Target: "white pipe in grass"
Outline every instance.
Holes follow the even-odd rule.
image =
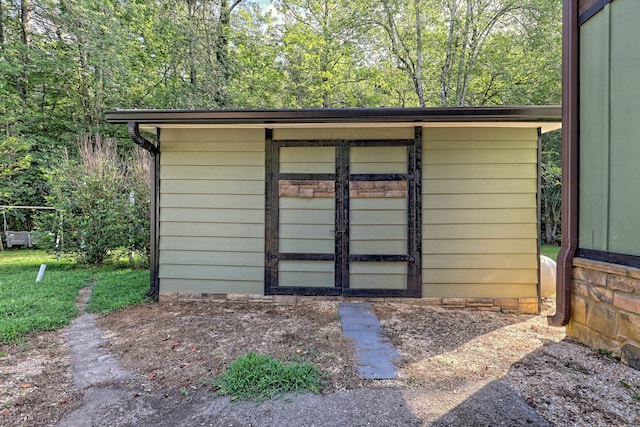
[[[41,264],[38,275],[36,281],[36,282],[40,282],[42,279],[44,275],[46,268],[46,264]]]

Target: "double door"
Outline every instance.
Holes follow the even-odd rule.
[[[421,296],[421,277],[420,230],[421,218],[420,171],[421,129],[416,127],[414,139],[382,140],[274,140],[267,133],[266,237],[265,282],[267,294],[378,296]]]

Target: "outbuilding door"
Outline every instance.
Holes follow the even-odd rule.
[[[416,127],[414,140],[273,140],[271,130],[267,130],[265,294],[378,296],[421,296],[421,201],[420,174],[421,128]]]

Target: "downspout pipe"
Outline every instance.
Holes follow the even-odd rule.
[[[150,287],[144,296],[151,297],[156,303],[159,299],[159,238],[158,234],[159,226],[159,170],[160,164],[158,147],[151,142],[140,135],[139,126],[138,122],[128,122],[129,135],[133,141],[151,154],[151,189],[150,212]]]
[[[568,325],[571,315],[571,299],[572,265],[573,259],[578,247],[578,182],[579,144],[578,140],[579,122],[579,85],[578,56],[579,46],[578,0],[563,0],[563,69],[562,138],[562,187],[561,191],[562,205],[561,233],[562,243],[558,258],[556,280],[556,313],[548,318],[549,325],[558,327]]]

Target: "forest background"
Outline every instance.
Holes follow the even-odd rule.
[[[148,157],[132,145],[123,127],[107,125],[103,113],[109,109],[154,108],[205,109],[305,108],[528,105],[561,104],[561,0],[61,0],[0,0],[0,205],[44,205],[57,207],[57,215],[36,215],[36,211],[3,209],[10,229],[65,230],[67,249],[83,262],[102,263],[116,247],[148,251]],[[541,239],[556,244],[560,231],[560,134],[556,132],[543,136],[542,155]],[[97,248],[87,249],[87,239],[102,239]]]

